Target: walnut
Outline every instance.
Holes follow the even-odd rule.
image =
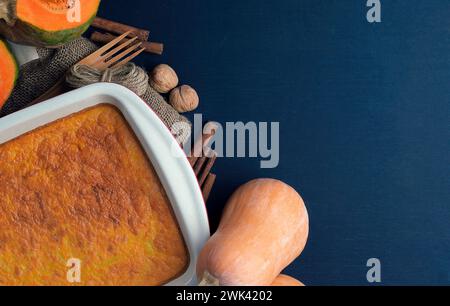
[[[178,85],[179,80],[177,75],[175,71],[169,66],[165,64],[162,64],[155,67],[151,74],[150,80],[150,84],[157,92],[162,93],[167,93],[173,89]]]
[[[196,91],[191,87],[187,85],[183,85],[174,89],[170,94],[169,102],[178,112],[182,113],[192,111],[198,107],[199,103],[199,97]]]

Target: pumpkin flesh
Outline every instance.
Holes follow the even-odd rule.
[[[67,17],[68,5],[68,0],[17,0],[16,9],[17,18],[22,21],[34,26],[44,31],[58,31],[72,29],[76,28],[90,21],[97,11],[100,1],[98,0],[80,0],[80,21],[69,22]]]
[[[14,87],[17,77],[18,71],[16,62],[14,57],[8,47],[4,41],[0,40],[0,110],[9,97]]]

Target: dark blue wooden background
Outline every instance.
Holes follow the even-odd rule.
[[[261,170],[256,159],[221,159],[215,169],[219,178],[209,206],[212,222],[216,227],[224,203],[235,188],[253,178],[270,177],[282,179],[302,193],[310,211],[311,231],[309,243],[303,255],[286,271],[310,285],[366,285],[367,259],[374,257],[381,259],[383,284],[450,284],[450,182],[449,178],[450,78],[450,2],[446,0],[382,0],[382,24],[369,24],[366,20],[366,0],[355,0],[116,0],[103,2],[99,15],[151,30],[151,39],[165,43],[166,51],[163,56],[144,55],[137,61],[149,69],[158,63],[169,63],[177,70],[182,80],[198,89],[202,102],[200,109],[206,120],[229,121],[279,121],[281,125],[281,164],[276,170]]]

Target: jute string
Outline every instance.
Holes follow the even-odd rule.
[[[129,63],[123,66],[115,68],[110,68],[103,71],[84,65],[74,65],[69,71],[66,77],[66,81],[71,87],[78,88],[91,84],[101,82],[106,82],[119,84],[128,88],[139,96],[143,96],[146,92],[149,86],[149,78],[147,73],[141,68],[132,63]]]

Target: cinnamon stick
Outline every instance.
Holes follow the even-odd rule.
[[[117,36],[107,33],[94,32],[90,37],[91,41],[102,44],[106,44],[117,38]],[[160,55],[162,54],[164,49],[164,45],[160,43],[151,42],[145,41],[143,41],[141,46],[144,48],[146,52]]]
[[[205,203],[206,202],[207,202],[211,193],[213,187],[216,180],[216,175],[211,173],[212,174],[209,174],[206,180],[204,185],[202,187],[202,191]]]
[[[113,33],[121,35],[122,34],[128,31],[130,31],[142,41],[147,41],[149,37],[149,31],[141,29],[113,21],[105,19],[100,17],[96,17],[92,23],[92,27],[93,27],[107,31]]]
[[[192,166],[194,166],[197,162],[199,158],[196,153],[200,153],[203,157],[203,153],[204,147],[208,145],[215,134],[217,129],[217,126],[212,122],[210,122],[206,124],[209,125],[213,125],[210,127],[211,133],[212,134],[202,134],[202,136],[194,145],[194,146],[191,151],[191,156],[188,158],[191,165]],[[205,153],[209,154],[212,152],[206,152]]]
[[[198,180],[201,187],[204,184],[211,170],[215,163],[217,156],[217,155],[215,152],[213,158],[209,158],[205,166],[201,176]]]
[[[197,177],[198,177],[203,167],[207,160],[207,158],[205,157],[201,157],[195,165],[194,168],[194,172]]]

